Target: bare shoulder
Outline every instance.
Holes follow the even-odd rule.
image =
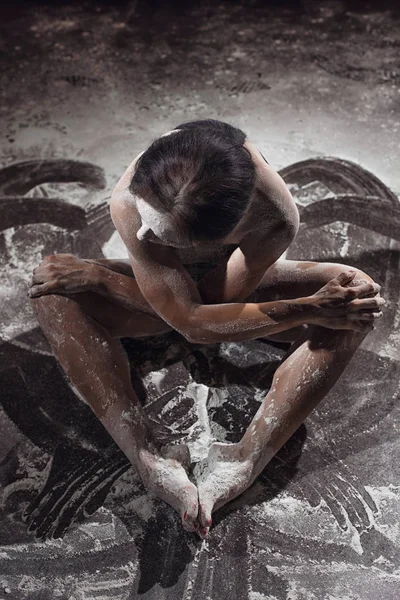
[[[279,221],[282,225],[286,224],[291,227],[298,229],[299,223],[299,213],[296,205],[291,193],[283,179],[275,169],[271,165],[267,163],[255,144],[246,138],[245,146],[249,151],[256,169],[256,184],[254,201],[248,217],[250,219],[248,224],[258,230],[261,228],[264,229],[268,223]]]
[[[135,171],[136,164],[141,155],[145,152],[143,151],[136,156],[129,165],[117,183],[112,193],[112,198],[118,198],[122,197],[129,198],[129,195],[132,196],[129,191],[129,186]]]
[[[144,264],[149,262],[161,264],[176,264],[176,254],[173,248],[159,244],[154,244],[148,241],[143,241],[138,239],[137,234],[141,226],[141,218],[136,205],[135,196],[131,194],[128,188],[118,190],[112,196],[110,203],[110,212],[113,223],[134,262],[133,269],[136,275],[137,261],[139,260]]]
[[[110,205],[110,211],[112,219],[116,228],[119,230],[120,222],[125,219],[131,228],[135,223],[139,229],[140,227],[140,216],[137,208],[135,196],[130,192],[129,187],[130,180],[127,176],[124,181],[122,177],[111,194]]]
[[[134,158],[117,183],[111,195],[110,206],[111,216],[115,226],[119,232],[122,220],[126,220],[130,228],[134,227],[136,224],[135,235],[141,224],[140,217],[137,209],[136,198],[130,191],[129,188],[131,181],[135,171],[136,164],[143,152],[142,152]]]

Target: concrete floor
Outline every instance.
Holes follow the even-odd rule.
[[[387,9],[382,1],[369,10],[360,10],[361,3],[333,1],[299,3],[297,9],[283,1],[270,6],[268,2],[156,2],[111,3],[86,2],[83,10],[79,3],[27,3],[13,10],[2,26],[2,82],[1,125],[7,141],[2,146],[1,159],[3,164],[22,158],[83,158],[104,168],[110,187],[119,177],[134,155],[145,149],[151,140],[183,121],[210,117],[233,122],[244,130],[276,169],[311,156],[332,155],[354,160],[373,172],[395,191],[400,190],[398,162],[400,117],[399,12]]]
[[[348,600],[393,600],[398,597],[400,557],[399,347],[398,310],[400,240],[397,199],[400,193],[399,151],[400,97],[400,12],[384,2],[146,2],[140,0],[127,3],[15,2],[2,10],[0,46],[1,104],[0,192],[4,198],[1,255],[2,332],[0,481],[4,492],[0,533],[0,596],[20,600],[142,598],[151,599]],[[120,247],[109,226],[88,217],[92,203],[105,207],[112,188],[134,156],[158,136],[184,121],[205,118],[222,119],[242,128],[276,170],[307,159],[330,156],[356,163],[381,180],[382,210],[369,219],[368,205],[352,222],[335,220],[301,232],[288,256],[350,263],[369,271],[382,285],[389,302],[382,324],[362,346],[348,370],[313,416],[306,422],[244,498],[222,511],[206,544],[181,532],[173,512],[149,496],[88,409],[80,404],[60,374],[22,293],[30,271],[50,250],[118,254]],[[164,409],[169,425],[195,426],[199,384],[212,390],[209,407],[216,436],[232,441],[254,411],[283,350],[258,341],[229,348],[184,350],[174,336],[148,344],[123,343],[146,386],[149,411]],[[12,213],[18,199],[60,197],[85,212],[88,228],[66,227],[54,217],[23,223]],[[32,159],[38,170],[56,159],[53,168],[72,160],[91,163],[77,182],[51,183],[51,177],[29,184],[32,173],[18,174],[15,164]],[[285,170],[300,208],[322,201],[327,193],[341,194],[328,179],[301,181]],[[226,364],[239,364],[245,374],[241,380],[221,376],[221,355]],[[178,385],[188,411],[184,419],[172,401]],[[168,369],[172,379],[159,387],[158,371]],[[31,515],[29,531],[21,515],[27,507]],[[366,196],[370,176],[362,172]],[[78,473],[84,473],[85,487],[80,487]],[[207,378],[195,363],[214,375]],[[267,363],[266,374],[256,377]]]

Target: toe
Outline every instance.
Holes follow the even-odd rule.
[[[182,525],[185,530],[189,532],[194,533],[199,531],[200,526],[196,518],[194,521],[189,521],[185,515],[182,519]]]
[[[182,525],[186,531],[194,532],[198,530],[199,526],[198,517],[198,511],[197,490],[193,485],[194,492],[187,500],[184,504],[183,509],[184,511],[182,515]]]
[[[203,499],[200,504],[199,509],[199,516],[200,528],[199,535],[204,538],[207,535],[212,523],[212,519],[211,515],[214,503],[212,498]]]

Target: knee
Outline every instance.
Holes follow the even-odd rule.
[[[55,314],[59,315],[62,311],[65,304],[66,299],[60,295],[52,294],[48,294],[30,299],[31,304],[36,315],[40,322],[44,317],[48,319],[54,318]]]
[[[352,283],[352,285],[358,285],[362,283],[368,283],[372,284],[376,283],[372,277],[363,271],[357,268],[351,268],[356,271],[356,275]]]
[[[341,265],[337,265],[336,276],[345,271],[351,270],[357,272],[353,280],[350,284],[350,288],[351,287],[365,283],[369,283],[372,284],[377,283],[372,277],[365,272],[358,268],[350,265],[339,264]]]
[[[34,311],[40,322],[44,318],[48,321],[52,319],[59,320],[61,315],[65,316],[72,317],[87,304],[93,304],[93,298],[85,296],[90,293],[83,292],[73,294],[47,294],[34,298],[30,299]]]
[[[56,305],[60,302],[59,298],[62,296],[54,294],[46,294],[41,296],[35,297],[29,299],[34,310],[39,310],[43,307]]]

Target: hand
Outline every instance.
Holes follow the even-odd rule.
[[[376,319],[382,316],[381,309],[385,303],[384,299],[378,295],[382,286],[378,284],[362,280],[356,284],[350,285],[356,275],[356,271],[349,270],[341,273],[335,278],[331,280],[310,298],[314,311],[311,323],[323,326],[332,329],[367,331],[372,327]]]
[[[55,254],[46,256],[40,265],[33,270],[33,275],[29,286],[28,297],[34,298],[49,294],[75,293],[95,289],[96,285],[96,281],[94,275],[95,270],[92,264],[71,254]]]

